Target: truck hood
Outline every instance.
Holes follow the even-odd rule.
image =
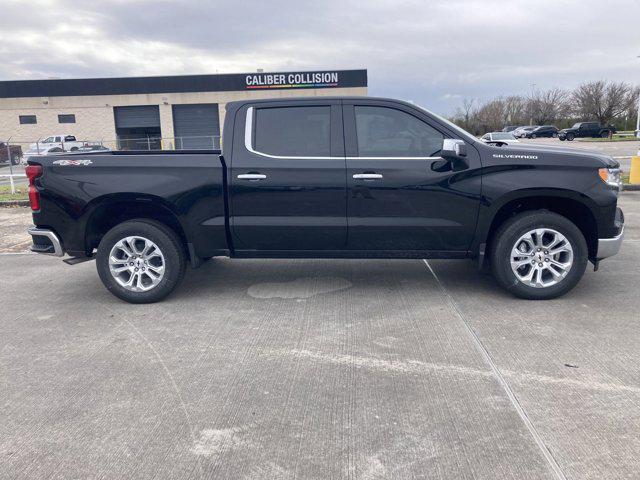
[[[610,156],[591,150],[580,150],[568,147],[538,145],[510,144],[505,147],[490,147],[493,158],[503,158],[509,160],[516,160],[520,159],[533,162],[540,161],[538,162],[551,163],[567,166],[603,168],[601,167],[615,168],[619,168],[619,163]]]

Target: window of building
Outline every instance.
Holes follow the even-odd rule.
[[[59,114],[58,117],[58,121],[60,124],[67,123],[76,123],[75,114]]]
[[[37,124],[37,120],[36,115],[20,115],[19,118],[19,123],[22,124]]]
[[[255,132],[255,144],[254,149],[259,152],[279,156],[290,156],[309,157],[330,156],[331,151],[330,132],[330,106],[305,106],[303,107],[288,107],[266,108],[256,110]]]
[[[428,157],[433,156],[442,149],[444,136],[440,132],[416,117],[400,110],[385,107],[363,106],[355,106],[357,138],[359,156],[394,157]]]

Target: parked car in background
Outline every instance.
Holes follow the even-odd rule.
[[[566,140],[571,142],[575,138],[583,137],[598,138],[608,138],[611,134],[616,133],[615,127],[611,125],[607,126],[603,126],[597,122],[579,122],[574,124],[571,128],[564,129],[559,132],[559,139],[562,141]]]
[[[517,138],[524,138],[526,134],[527,133],[539,127],[536,125],[533,126],[525,126],[519,127],[511,133]]]
[[[97,151],[106,152],[110,151],[110,149],[100,144],[85,144],[77,151],[82,152],[93,152]]]
[[[481,138],[481,140],[486,143],[501,147],[501,146],[508,145],[516,143],[520,143],[513,135],[511,132],[490,132],[485,134]]]
[[[505,126],[502,130],[502,132],[511,132],[520,127],[516,126]]]
[[[27,160],[32,157],[37,157],[49,155],[54,154],[66,153],[61,146],[55,145],[43,146],[41,145],[37,147],[31,147],[25,152],[24,156]]]
[[[539,126],[532,130],[525,133],[524,137],[533,139],[547,137],[545,138],[558,137],[558,131],[557,127],[549,125],[545,125],[543,126]]]
[[[20,145],[9,145],[8,147],[6,142],[0,142],[0,163],[11,162],[12,165],[17,165],[21,160],[23,154],[22,149]]]
[[[83,147],[83,142],[77,141],[75,136],[67,134],[55,134],[57,135],[50,136],[29,146],[30,149],[34,148],[53,147],[55,146],[60,147],[65,151],[76,151]]]

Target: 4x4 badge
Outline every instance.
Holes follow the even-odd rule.
[[[91,160],[57,160],[53,162],[54,165],[67,166],[87,166],[93,163]]]

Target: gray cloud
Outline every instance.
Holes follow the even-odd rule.
[[[0,0],[4,20],[0,35],[0,75],[2,79],[230,72],[263,69],[369,68],[370,94],[405,98],[447,114],[465,97],[484,98],[501,94],[526,93],[534,82],[538,88],[557,86],[570,88],[585,80],[606,78],[640,83],[640,29],[636,27],[640,6],[636,0],[610,0],[604,5],[596,0],[436,0],[428,1],[372,0],[367,3],[355,0],[326,0],[322,2],[255,1],[221,0],[215,2],[150,0],[106,0],[99,2],[71,0]]]

